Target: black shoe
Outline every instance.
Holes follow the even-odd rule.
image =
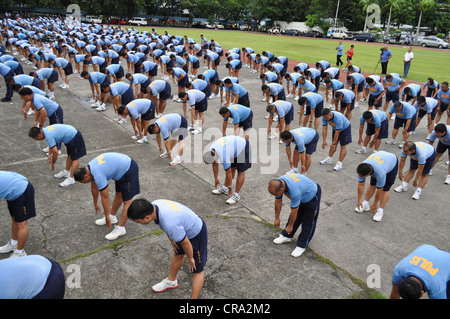
[[[13,101],[11,100],[13,99],[9,98],[6,97],[0,100],[3,102],[8,102]]]

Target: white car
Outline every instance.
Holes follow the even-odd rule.
[[[420,42],[423,48],[424,47],[430,47],[445,48],[447,49],[449,45],[449,44],[442,39],[437,37],[429,36],[431,37],[423,37]]]
[[[91,23],[97,24],[101,24],[102,23],[102,19],[98,17],[92,16],[86,16],[86,22]]]
[[[279,28],[272,28],[268,30],[268,33],[271,34],[281,34],[282,30]]]
[[[143,25],[147,25],[147,21],[146,18],[134,17],[132,19],[127,22],[131,25],[135,25],[139,26]]]
[[[335,31],[331,33],[330,37],[334,39],[346,39],[351,38],[351,35],[345,31],[341,30],[335,30]]]

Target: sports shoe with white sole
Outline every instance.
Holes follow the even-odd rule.
[[[357,213],[361,213],[367,211],[371,210],[370,209],[370,207],[367,203],[367,205],[361,204],[363,205],[359,205],[361,206],[355,208],[355,210]]]
[[[5,245],[0,247],[0,253],[8,253],[15,250],[17,247],[17,245],[13,245],[9,242]]]
[[[396,143],[397,142],[393,139],[391,139],[385,142],[385,143],[389,145],[395,145]]]
[[[444,182],[446,184],[450,185],[450,176],[449,174]]]
[[[279,244],[290,243],[292,239],[288,237],[286,237],[280,234],[279,237],[275,238],[273,241],[273,243],[279,245]]]
[[[360,154],[366,154],[367,152],[367,151],[366,147],[361,147],[361,148],[355,151],[355,153]]]
[[[105,108],[105,104],[101,104],[100,106],[95,109],[98,111],[105,111],[106,107]]]
[[[61,184],[60,182],[60,186],[63,187],[67,187],[71,185],[75,184],[75,179],[70,177],[67,177]]]
[[[177,280],[173,281],[168,280],[168,278],[165,278],[164,280],[157,284],[153,286],[152,285],[152,290],[159,293],[159,292],[163,292],[168,289],[174,289],[179,287]]]
[[[320,162],[321,165],[328,165],[332,164],[332,159],[329,157],[327,157],[327,158],[321,161]]]
[[[236,202],[240,200],[240,196],[236,194],[233,194],[226,202],[226,203],[231,205],[236,203]]]
[[[342,168],[342,164],[341,162],[337,162],[333,169],[335,171],[340,171]]]
[[[116,226],[113,231],[105,236],[106,239],[109,240],[114,240],[121,236],[125,235],[126,233],[126,231],[124,227],[120,227],[120,228]]]
[[[160,158],[165,158],[169,157],[169,153],[168,155],[167,151],[164,151],[164,152],[160,154]]]
[[[60,179],[66,177],[70,176],[69,175],[69,172],[64,170],[61,171],[53,176],[57,179]]]
[[[292,250],[291,256],[296,258],[301,256],[304,253],[305,249],[306,248],[302,248],[297,246],[293,251]]]
[[[382,220],[383,215],[383,211],[382,211],[378,209],[376,213],[374,214],[373,219],[373,220],[378,222]]]
[[[412,198],[416,200],[420,199],[421,191],[420,191],[416,189],[416,190],[412,196]]]
[[[10,258],[15,258],[27,256],[27,254],[23,249],[23,251],[19,253],[18,251],[14,251],[9,257]]]
[[[95,222],[95,224],[100,226],[105,225],[106,225],[106,219],[104,216],[103,218],[97,219]],[[112,215],[110,216],[111,224],[116,224],[118,221],[117,217],[114,215],[113,217]]]
[[[401,186],[399,186],[395,188],[394,187],[394,191],[398,192],[398,193],[402,192],[406,192],[408,188],[406,187],[408,186],[399,185]]]
[[[149,143],[149,142],[148,138],[144,136],[142,139],[137,140],[137,143],[141,144],[145,143]]]
[[[41,150],[44,152],[48,153],[49,151],[49,147],[48,146],[43,149]]]
[[[229,189],[223,186],[220,186],[216,189],[212,190],[212,193],[216,195],[227,194],[228,190]]]
[[[174,166],[181,163],[182,161],[181,157],[178,154],[169,164],[172,166]]]

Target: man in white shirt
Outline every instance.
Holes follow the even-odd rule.
[[[411,61],[412,61],[414,57],[414,53],[412,51],[412,47],[410,47],[409,46],[407,54],[406,52],[403,59],[404,65],[404,73],[403,78],[406,78],[408,74],[411,65]]]

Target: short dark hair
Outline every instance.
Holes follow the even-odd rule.
[[[88,71],[85,71],[85,70],[81,72],[80,76],[84,78],[86,75],[89,75]]]
[[[343,93],[338,91],[339,92],[335,92],[335,98],[338,98],[343,97]]]
[[[133,200],[133,201],[130,205],[127,211],[127,217],[131,220],[138,220],[143,219],[147,216],[152,215],[154,211],[154,207],[153,206],[150,202],[145,199],[141,198],[140,198]]]
[[[183,98],[188,95],[186,92],[180,92],[178,95],[178,96],[180,99]]]
[[[307,103],[307,98],[303,96],[301,96],[298,100],[298,103],[301,107],[306,101]]]
[[[364,120],[368,120],[372,118],[373,116],[372,112],[368,111],[365,111],[362,116],[363,116],[363,117]]]
[[[367,78],[365,79],[368,84],[371,84],[375,82],[376,81],[372,78],[368,76],[369,77],[365,77]]]
[[[416,150],[416,146],[414,142],[410,141],[408,141],[404,143],[404,147],[405,147],[410,151],[414,151]]]
[[[373,169],[371,165],[367,163],[362,163],[358,165],[356,170],[359,175],[362,176],[366,176],[370,174],[371,173]]]
[[[31,88],[28,88],[27,87],[23,88],[21,91],[20,89],[19,95],[22,96],[32,95],[33,94],[33,90],[32,92]]]
[[[20,91],[18,90],[22,88],[22,85],[17,83],[14,83],[12,87],[13,91],[18,92]]]
[[[400,297],[403,299],[418,299],[421,297],[422,293],[422,288],[421,284],[412,278],[411,277],[407,277],[400,282],[398,286],[399,290]]]
[[[292,138],[292,133],[290,131],[286,130],[282,132],[280,136],[282,140],[287,140]]]
[[[324,108],[322,111],[322,116],[327,115],[331,113],[331,109],[327,108]]]
[[[398,109],[402,107],[404,105],[399,101],[398,101],[393,104],[393,105],[395,109]]]
[[[224,115],[228,113],[229,112],[230,112],[228,108],[224,106],[219,109],[219,113],[220,115]]]
[[[157,125],[156,123],[153,123],[149,125],[147,129],[148,133],[151,134],[155,134],[155,130]]]
[[[119,115],[122,115],[125,110],[125,106],[123,105],[122,105],[118,107],[117,112]]]
[[[269,88],[266,84],[263,84],[261,87],[261,88],[263,91]]]
[[[418,96],[417,98],[417,102],[420,103],[425,103],[426,101],[426,100],[425,96]]]
[[[76,169],[74,173],[74,177],[75,181],[79,181],[78,182],[84,179],[84,177],[87,173],[86,167],[81,167],[77,169]]]
[[[29,137],[33,138],[37,137],[40,133],[42,129],[38,127],[31,127],[28,134],[29,136]]]
[[[435,132],[442,133],[447,133],[447,128],[445,124],[443,123],[438,123],[434,128]]]
[[[276,110],[276,106],[273,104],[269,104],[268,106],[267,104],[266,111],[270,113],[275,110]]]

